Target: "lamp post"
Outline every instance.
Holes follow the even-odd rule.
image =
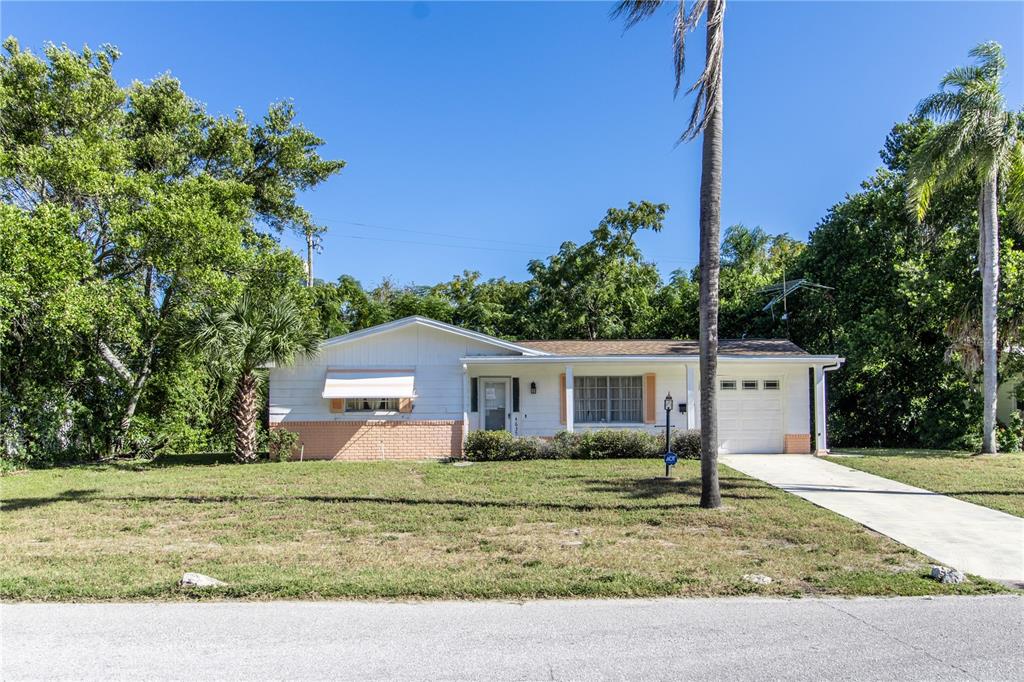
[[[676,463],[677,457],[671,450],[671,432],[670,421],[674,402],[670,392],[665,397],[663,405],[666,415],[666,432],[665,437],[666,447],[666,451],[664,459],[665,463],[665,476],[667,479],[670,475],[670,467]]]

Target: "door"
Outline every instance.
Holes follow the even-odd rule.
[[[783,410],[781,386],[779,380],[757,377],[722,377],[718,392],[718,420],[720,453],[783,453]]]
[[[507,401],[508,379],[488,379],[481,379],[483,390],[484,429],[490,431],[507,430]]]

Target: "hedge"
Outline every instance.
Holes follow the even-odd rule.
[[[533,437],[518,437],[506,431],[473,431],[466,437],[465,456],[472,461],[510,461],[540,459],[599,459],[622,458],[660,458],[665,454],[664,435],[641,430],[602,429],[589,431],[571,432],[562,431],[548,441]],[[673,430],[671,438],[672,449],[680,459],[700,459],[700,432],[695,430]]]

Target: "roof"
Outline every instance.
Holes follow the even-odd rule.
[[[401,319],[367,328],[325,340],[319,346],[323,348],[347,343],[378,334],[413,325],[421,326],[449,333],[506,350],[518,352],[524,355],[545,355],[542,351],[456,326],[420,316],[411,316]]]
[[[694,356],[699,354],[699,343],[693,340],[652,339],[654,340],[569,340],[519,341],[519,345],[554,355],[580,357],[603,356]],[[788,339],[770,339],[752,338],[750,339],[723,339],[719,341],[719,355],[746,356],[796,357],[810,355]]]

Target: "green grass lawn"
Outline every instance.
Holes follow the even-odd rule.
[[[831,461],[853,468],[1020,516],[1024,516],[1024,453],[1007,453],[995,456],[972,455],[966,452],[914,449],[872,449],[838,448],[834,454],[861,455],[857,457],[829,457]]]
[[[926,578],[928,561],[922,555],[839,516],[722,467],[723,510],[698,509],[699,471],[696,462],[680,462],[673,482],[659,480],[660,460],[494,462],[461,467],[437,463],[331,463],[327,462],[202,465],[184,458],[161,465],[94,466],[23,472],[2,479],[0,598],[32,600],[186,599],[201,595],[175,586],[183,571],[199,571],[231,584],[211,594],[224,598],[488,598],[689,595],[895,595],[992,592],[1003,588],[978,578],[959,586],[944,586]],[[764,573],[776,580],[768,586],[752,585],[742,575]]]

